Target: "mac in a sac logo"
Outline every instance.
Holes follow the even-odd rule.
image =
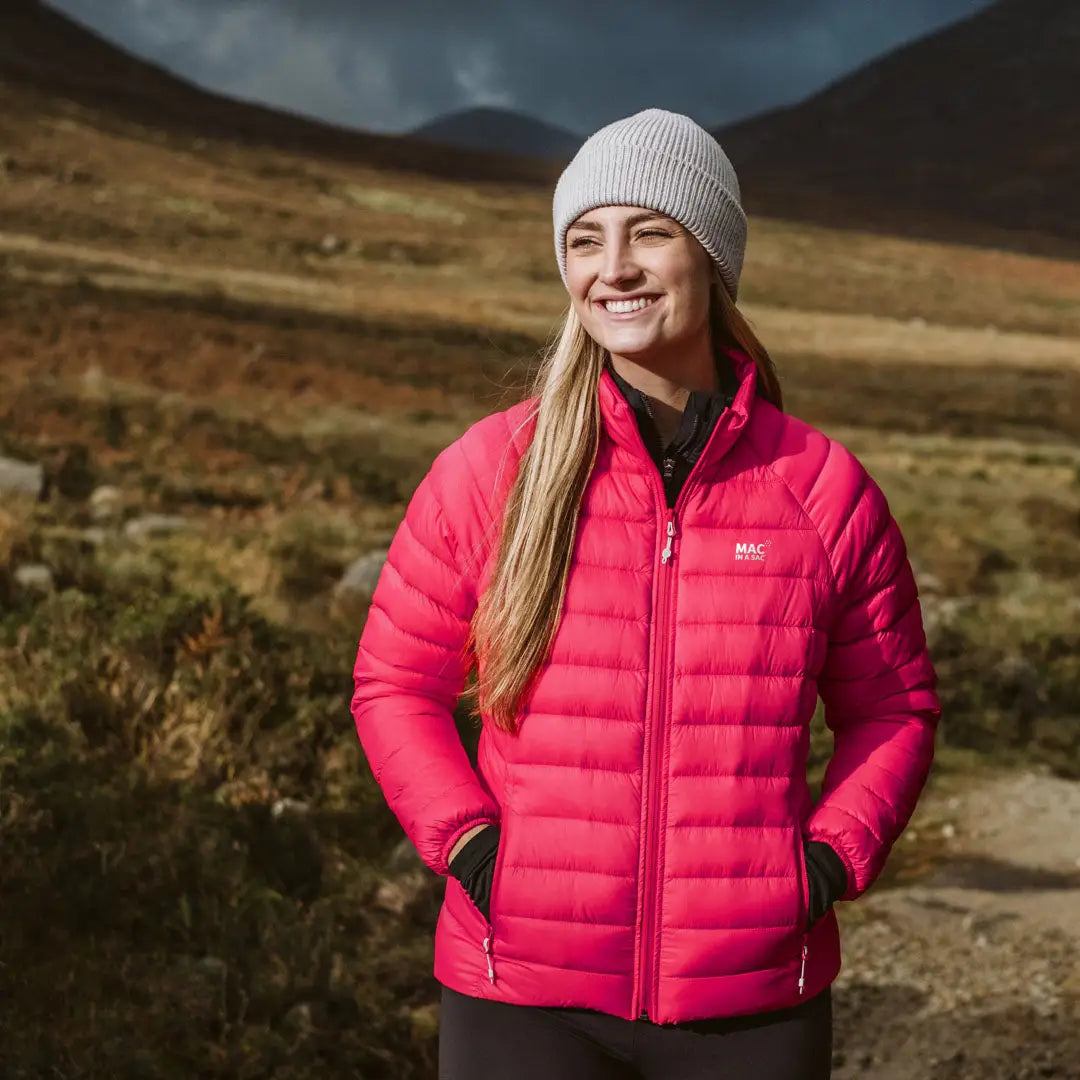
[[[757,543],[747,542],[736,542],[735,547],[735,561],[765,561],[768,552],[772,545],[772,539]]]

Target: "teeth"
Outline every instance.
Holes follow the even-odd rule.
[[[641,298],[630,301],[605,301],[604,305],[607,311],[614,313],[627,313],[641,309],[654,303],[656,298]]]

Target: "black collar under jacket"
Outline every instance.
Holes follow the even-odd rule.
[[[673,507],[684,482],[705,445],[718,418],[733,401],[739,385],[734,366],[726,352],[715,353],[718,387],[716,391],[690,391],[678,429],[670,444],[663,446],[648,397],[616,372],[609,354],[603,364],[634,411],[644,443],[661,473],[668,507]]]

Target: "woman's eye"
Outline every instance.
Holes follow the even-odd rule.
[[[668,237],[671,235],[662,229],[642,229],[636,235],[638,238],[650,236]],[[576,248],[594,244],[595,242],[593,238],[585,236],[581,236],[570,241],[569,248]]]

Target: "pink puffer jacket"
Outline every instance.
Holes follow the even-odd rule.
[[[880,490],[851,452],[755,395],[756,369],[742,352],[732,351],[742,388],[715,428],[671,512],[630,406],[605,370],[598,388],[603,427],[597,461],[583,497],[567,592],[556,640],[513,736],[484,722],[474,771],[451,719],[466,671],[460,653],[478,596],[489,579],[502,506],[534,425],[527,401],[478,421],[438,456],[416,491],[391,545],[360,640],[351,707],[363,749],[390,806],[428,867],[445,876],[453,843],[479,821],[501,824],[488,923],[458,882],[449,876],[435,934],[434,977],[461,993],[518,1004],[586,1007],[662,1023],[763,1011],[796,1004],[824,989],[840,971],[839,929],[832,909],[805,931],[809,900],[803,838],[828,841],[847,865],[849,901],[872,884],[911,815],[931,765],[939,708],[916,590],[902,538]],[[809,726],[820,694],[836,745],[816,804],[805,781]]]

